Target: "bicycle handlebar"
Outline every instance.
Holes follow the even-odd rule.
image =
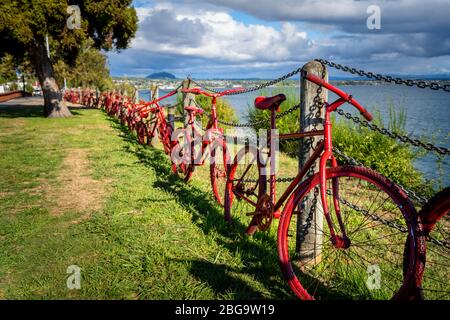
[[[359,104],[359,102],[350,95],[349,95],[343,91],[320,78],[312,74],[306,74],[306,79],[320,86],[322,86],[333,92],[349,103],[353,105],[361,114],[367,121],[371,121],[373,118],[372,114]]]

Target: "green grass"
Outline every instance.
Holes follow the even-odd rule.
[[[74,117],[67,119],[44,119],[36,108],[1,107],[0,112],[0,264],[0,298],[10,299],[234,299],[295,298],[281,274],[278,262],[276,236],[277,220],[268,232],[257,232],[252,238],[243,235],[250,217],[235,215],[231,225],[223,221],[223,209],[216,204],[211,191],[208,166],[198,167],[192,180],[188,185],[172,173],[169,160],[160,147],[141,147],[127,130],[98,110],[73,110]],[[102,203],[94,210],[61,207],[59,215],[52,212],[59,204],[53,193],[66,186],[59,178],[65,169],[65,160],[72,150],[81,150],[87,153],[90,177],[106,191],[90,190],[100,195],[98,201]],[[321,284],[320,298],[346,298],[377,297],[377,292],[366,292],[364,284],[366,274],[353,272],[350,264],[330,264],[324,259],[323,268],[319,264],[317,270],[323,281],[323,271],[331,265],[346,275],[345,279],[336,281],[337,288]],[[66,286],[67,267],[74,264],[82,268],[81,290],[68,290]],[[296,160],[281,154],[279,176],[292,176],[297,170]],[[288,185],[279,183],[277,190],[281,193]],[[65,191],[76,198],[78,189]],[[332,280],[336,272],[331,272],[327,280]],[[301,281],[311,281],[306,273]],[[354,189],[347,192],[350,198]]]
[[[194,299],[294,298],[282,277],[278,265],[274,232],[249,238],[243,235],[246,226],[237,221],[231,226],[223,221],[222,209],[216,205],[210,191],[207,168],[200,168],[191,184],[186,184],[171,173],[168,159],[161,149],[142,148],[115,123],[99,110],[73,110],[75,116],[69,119],[46,119],[39,116],[40,111],[33,108],[7,108],[0,109],[0,256],[0,298],[11,299]],[[59,215],[51,214],[50,207],[58,205],[46,195],[60,184],[57,178],[62,169],[64,159],[71,149],[84,149],[88,154],[91,178],[101,181],[108,192],[104,204],[99,211],[88,212],[88,219],[80,219],[87,213],[68,210]],[[81,290],[68,290],[66,286],[66,268],[74,263],[82,269]],[[78,190],[64,190],[76,197]]]

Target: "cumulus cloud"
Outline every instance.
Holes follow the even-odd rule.
[[[206,75],[219,76],[227,74],[240,74],[256,76],[263,67],[269,72],[280,69],[275,75],[317,57],[332,59],[358,67],[375,66],[374,70],[380,72],[389,71],[388,66],[395,66],[395,72],[400,73],[423,68],[422,74],[450,69],[450,24],[447,19],[450,14],[450,1],[446,0],[384,0],[380,1],[348,0],[321,1],[317,0],[255,0],[250,1],[230,0],[155,0],[147,4],[140,3],[137,9],[139,20],[139,30],[131,48],[121,53],[120,57],[115,54],[110,54],[113,70],[129,70],[141,74],[151,70],[165,69],[184,74],[200,70]],[[370,30],[366,28],[367,7],[372,4],[380,5],[382,24],[381,30]],[[247,23],[236,17],[235,12],[243,12],[256,18]],[[441,63],[440,67],[430,67],[434,61]]]
[[[233,62],[238,61],[278,61],[292,58],[296,49],[308,47],[311,43],[307,39],[307,34],[297,29],[295,25],[287,22],[283,23],[280,31],[268,26],[255,24],[245,24],[236,20],[229,14],[225,12],[202,11],[190,13],[166,8],[156,8],[142,17],[137,37],[132,46],[134,48],[154,52],[176,52],[180,55],[200,57]]]

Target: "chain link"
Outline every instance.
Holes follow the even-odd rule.
[[[264,119],[256,121],[245,123],[240,123],[222,120],[218,118],[217,121],[221,124],[233,127],[242,127],[240,128],[247,127],[253,128],[256,126],[265,123],[267,123],[267,119]],[[278,119],[284,117],[300,108],[301,104],[300,103],[276,115],[275,118]],[[211,117],[210,113],[204,110],[204,112],[207,116]],[[198,103],[193,100],[197,107],[201,108],[201,107]]]
[[[404,143],[407,143],[417,147],[421,147],[429,151],[433,151],[439,154],[444,155],[450,155],[450,150],[444,147],[439,147],[434,145],[430,143],[419,141],[421,140],[411,138],[405,135],[402,135],[395,132],[389,131],[388,129],[380,127],[374,124],[372,124],[365,120],[361,120],[358,116],[353,116],[349,113],[344,112],[342,109],[338,108],[337,113],[354,122],[364,127],[368,127],[368,128],[381,134],[400,141]]]
[[[276,79],[271,80],[265,83],[249,88],[248,88],[233,92],[230,92],[224,95],[237,95],[251,92],[260,90],[275,84],[283,81],[301,72],[302,68],[298,68]],[[189,77],[190,80],[195,84],[203,88],[204,89],[217,94],[221,94],[222,92],[221,91],[210,88]]]
[[[346,66],[323,59],[317,59],[315,60],[329,66],[352,74],[356,74],[360,76],[365,76],[369,78],[375,79],[379,81],[384,81],[389,83],[402,84],[412,87],[415,86],[419,88],[429,88],[433,90],[442,90],[450,93],[450,84],[441,85],[441,84],[434,82],[427,82],[422,80],[416,81],[416,80],[397,78],[399,77],[386,76],[379,74],[362,70]]]
[[[395,184],[400,187],[411,199],[415,200],[418,204],[423,205],[427,203],[428,199],[424,197],[419,195],[415,192],[397,183]],[[349,156],[342,151],[337,148],[337,147],[333,146],[333,152],[340,156],[349,164],[358,166],[365,167],[361,162]]]

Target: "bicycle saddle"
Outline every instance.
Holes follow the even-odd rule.
[[[280,104],[284,101],[286,100],[286,96],[283,94],[279,94],[271,97],[268,97],[260,96],[255,99],[255,107],[258,109],[263,110],[270,109],[272,108],[278,112],[280,111]]]

